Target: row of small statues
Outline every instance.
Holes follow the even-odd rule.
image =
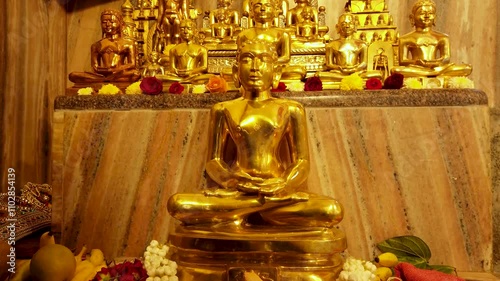
[[[431,0],[418,0],[412,8],[410,20],[415,30],[399,38],[399,64],[390,71],[400,73],[407,77],[468,76],[472,70],[471,65],[450,63],[450,43],[447,35],[433,30],[436,16],[436,4]],[[119,12],[112,10],[105,10],[101,16],[103,38],[91,46],[91,62],[94,72],[72,72],[69,77],[71,81],[79,84],[93,82],[118,81],[136,81],[142,76],[137,67],[136,41],[122,36],[123,20]],[[212,74],[208,74],[208,49],[194,41],[196,25],[191,19],[183,19],[179,25],[182,42],[175,45],[168,52],[168,68],[164,69],[158,63],[160,52],[152,53],[151,64],[143,70],[142,75],[149,76],[154,75],[166,81],[176,81],[188,83],[204,83]],[[372,71],[367,70],[368,55],[366,42],[354,38],[357,28],[355,15],[347,12],[340,16],[336,28],[340,37],[326,45],[325,71],[321,71],[315,74],[321,77],[323,81],[340,81],[343,77],[356,73],[365,78],[382,76],[381,72],[376,70]],[[250,0],[250,16],[254,22],[254,26],[241,31],[236,37],[236,45],[243,41],[259,38],[275,45],[278,55],[278,61],[282,66],[282,76],[284,80],[302,79],[306,74],[305,66],[289,65],[292,36],[285,29],[274,26],[275,15],[280,9],[275,0]],[[308,2],[304,0],[296,0],[297,4]],[[298,12],[294,15],[302,14]]]

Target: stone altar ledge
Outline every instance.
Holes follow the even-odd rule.
[[[492,264],[494,227],[492,223],[493,189],[491,183],[490,112],[485,93],[478,90],[439,89],[435,90],[409,90],[286,92],[279,95],[304,103],[307,115],[311,168],[307,191],[335,198],[345,206],[345,216],[339,226],[346,234],[349,254],[370,259],[377,252],[375,244],[391,237],[411,234],[421,237],[432,249],[432,264],[452,264],[461,272],[490,272]],[[166,241],[171,220],[166,209],[168,198],[176,192],[200,192],[206,185],[204,169],[208,138],[209,109],[214,103],[236,97],[237,92],[224,95],[96,96],[62,96],[57,98],[53,120],[52,145],[53,231],[61,235],[61,243],[71,247],[101,248],[107,257],[140,256],[151,240]]]
[[[402,89],[400,90],[368,90],[346,91],[333,90],[325,91],[295,92],[288,92],[272,93],[277,97],[289,98],[300,102],[309,107],[410,107],[433,106],[451,106],[488,105],[487,95],[483,91],[472,89]],[[82,96],[58,96],[55,101],[55,109],[94,110],[109,110],[158,109],[181,108],[210,108],[214,103],[234,99],[240,95],[236,92],[231,92],[224,94],[186,94],[182,95],[164,94],[154,96],[144,95],[104,95]]]

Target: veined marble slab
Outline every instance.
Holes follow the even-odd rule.
[[[349,254],[360,258],[371,259],[377,254],[376,243],[391,237],[410,234],[419,236],[428,243],[432,251],[431,263],[452,265],[461,271],[490,271],[492,259],[492,190],[490,176],[490,140],[488,107],[484,104],[466,106],[374,107],[307,107],[310,152],[312,164],[308,185],[309,190],[337,198],[345,206],[345,219],[339,226],[347,233]],[[89,248],[101,248],[107,257],[140,256],[151,239],[166,241],[171,220],[166,209],[166,201],[174,192],[199,192],[205,184],[204,167],[207,147],[208,109],[140,109],[127,111],[107,110],[76,110],[61,108],[54,113],[53,137],[52,182],[54,193],[53,229],[62,233],[62,243],[70,247],[79,247],[86,243]]]

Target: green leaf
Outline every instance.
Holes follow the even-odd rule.
[[[422,258],[413,256],[398,256],[399,263],[400,262],[406,262],[414,265],[415,267],[423,269],[430,269],[429,264],[428,266],[428,261]]]
[[[423,259],[428,262],[431,256],[431,252],[427,244],[423,240],[418,237],[414,236],[399,236],[392,238],[388,239],[376,245],[383,252],[390,252],[395,254],[398,258],[408,256],[418,257]]]
[[[457,273],[456,272],[456,268],[451,266],[445,265],[430,265],[429,267],[434,270],[449,274]]]

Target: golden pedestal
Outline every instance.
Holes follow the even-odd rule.
[[[345,233],[335,228],[291,228],[263,226],[256,226],[236,228],[225,225],[218,228],[207,228],[178,226],[169,236],[169,243],[174,253],[172,259],[178,263],[178,276],[180,281],[226,281],[248,280],[249,275],[260,277],[251,280],[283,281],[302,280],[328,281],[336,279],[342,268],[343,261],[340,255],[347,247]]]

